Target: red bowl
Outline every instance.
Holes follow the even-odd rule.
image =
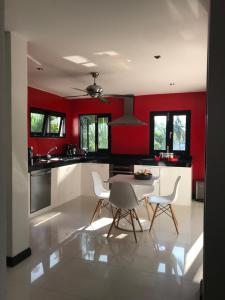
[[[156,156],[154,156],[154,158],[156,161],[160,161],[161,160],[160,157]]]
[[[168,158],[169,161],[178,161],[178,157],[174,157],[172,158]]]

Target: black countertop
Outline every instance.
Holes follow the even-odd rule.
[[[149,156],[141,155],[132,155],[119,154],[115,155],[105,155],[100,156],[88,155],[86,158],[82,157],[59,157],[59,160],[52,161],[52,160],[47,161],[34,159],[33,164],[28,166],[28,172],[49,168],[54,168],[73,164],[82,163],[104,163],[108,164],[129,165],[144,165],[159,166],[182,167],[191,167],[192,162],[192,158],[182,159],[175,161],[170,161],[162,160],[158,161],[153,158]],[[56,157],[52,159],[57,159]]]

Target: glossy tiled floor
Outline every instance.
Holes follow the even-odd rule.
[[[12,269],[8,269],[8,300],[79,300],[83,299],[92,300],[126,300],[153,300],[157,299],[164,300],[199,299],[199,283],[202,277],[202,243],[203,207],[201,203],[193,202],[192,207],[175,207],[181,233],[177,236],[171,220],[165,215],[158,218],[150,235],[147,231],[138,233],[138,243],[136,244],[132,233],[113,230],[112,235],[108,241],[104,236],[108,230],[111,219],[108,211],[103,211],[101,218],[96,220],[93,226],[85,227],[88,223],[96,203],[93,199],[81,197],[62,206],[44,215],[31,219],[31,244],[33,255]],[[148,217],[143,207],[138,215],[142,218]]]

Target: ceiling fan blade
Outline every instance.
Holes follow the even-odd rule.
[[[87,92],[86,89],[84,90],[85,89],[73,88],[71,89],[78,90],[83,92]]]
[[[133,96],[134,95],[128,94],[104,94],[104,96],[113,97],[117,98],[121,98]]]
[[[102,102],[110,104],[110,101],[108,99],[101,96],[98,96],[97,99],[98,99]]]
[[[84,94],[86,95],[78,95],[70,96],[66,96],[66,98],[70,99],[77,98],[85,96],[88,96],[88,94]]]

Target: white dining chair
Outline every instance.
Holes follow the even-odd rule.
[[[175,203],[177,199],[178,189],[181,177],[182,176],[178,176],[175,182],[174,189],[173,187],[173,191],[170,195],[164,196],[149,196],[148,199],[149,203],[154,204],[156,205],[150,227],[149,232],[151,231],[152,227],[156,217],[157,217],[163,213],[165,213],[170,217],[171,217],[174,223],[177,234],[179,233],[178,228],[178,223],[173,210],[172,205],[173,204]]]
[[[103,186],[103,182],[101,178],[101,177],[98,172],[94,171],[90,174],[92,175],[93,185],[95,196],[99,199],[93,214],[91,219],[90,224],[92,223],[97,213],[100,216],[102,208],[103,208],[109,205],[109,201],[110,191],[104,188],[106,187]]]
[[[149,209],[149,206],[154,214],[154,208],[152,204],[148,201],[149,196],[153,194],[156,187],[155,184],[158,183],[158,180],[154,180],[153,184],[149,186],[142,186],[138,185],[134,186],[134,190],[138,200],[139,205],[145,206],[145,210],[146,209],[149,221],[151,221],[151,217]]]
[[[136,219],[140,227],[141,231],[143,231],[143,229],[135,209],[139,206],[137,197],[132,186],[129,182],[123,182],[117,181],[119,182],[114,182],[112,183],[109,201],[116,209],[113,220],[108,233],[107,238],[110,236],[111,231],[114,225],[117,229],[118,228],[120,220],[122,219],[126,219],[127,221],[127,216],[130,216],[130,222],[132,226],[135,239],[136,243],[137,241],[136,231],[135,228],[134,219]]]

